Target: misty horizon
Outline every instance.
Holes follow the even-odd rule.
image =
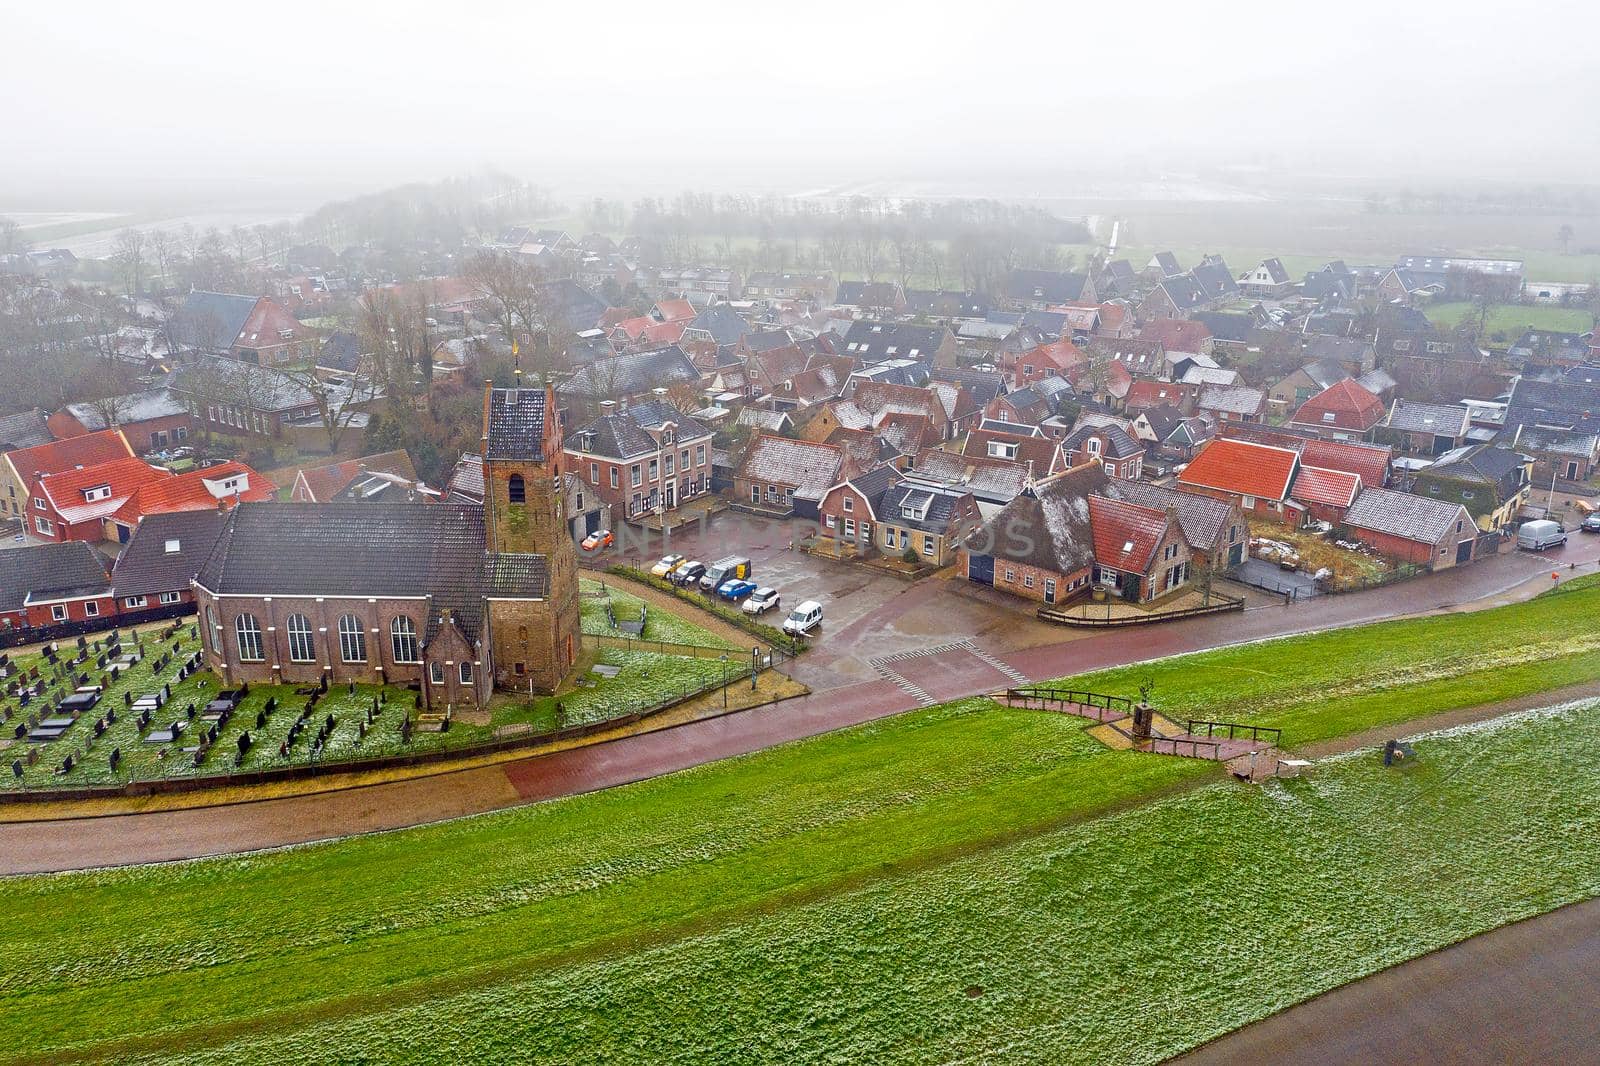
[[[304,211],[325,200],[484,170],[501,170],[567,197],[661,195],[691,188],[801,196],[873,185],[908,195],[1059,199],[1141,196],[1175,175],[1208,174],[1259,187],[1343,192],[1408,184],[1586,184],[1600,160],[1586,106],[1600,88],[1600,68],[1586,58],[1600,15],[1568,3],[1513,21],[1482,3],[1438,14],[1362,3],[1341,13],[1217,17],[1213,10],[1158,3],[1130,13],[1010,4],[984,7],[982,21],[828,5],[801,13],[748,12],[737,20],[671,19],[635,6],[601,16],[466,3],[448,10],[413,3],[387,7],[383,18],[335,7],[291,23],[239,18],[186,2],[96,11],[92,37],[78,12],[35,8],[12,13],[14,44],[0,86],[27,105],[7,120],[10,163],[0,181],[0,210],[89,210],[228,203]]]

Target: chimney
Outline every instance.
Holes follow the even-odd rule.
[[[604,400],[600,402],[600,410],[602,415],[609,415],[615,413],[617,405],[615,401],[611,400]]]

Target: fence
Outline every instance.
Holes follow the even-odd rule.
[[[1069,712],[1082,717],[1091,717],[1101,721],[1106,720],[1106,715],[1113,714],[1125,717],[1132,714],[1133,702],[1131,698],[1045,685],[1018,689],[1007,689],[1006,696],[1008,701],[1037,702],[1043,710],[1052,708],[1064,710],[1069,706],[1075,709]],[[1085,714],[1086,709],[1099,712],[1095,714]]]
[[[1064,608],[1041,607],[1036,614],[1041,620],[1072,626],[1110,628],[1150,624],[1245,609],[1244,599],[1212,591],[1209,598],[1212,602],[1194,607],[1113,615],[1100,606],[1105,613],[1096,616],[1096,604],[1078,604]]]
[[[1267,742],[1276,747],[1281,739],[1281,729],[1273,727],[1265,727],[1242,723],[1201,720],[1186,720],[1185,732],[1192,735],[1198,735],[1204,729],[1206,738],[1214,737],[1222,730],[1226,730],[1227,739],[1232,740],[1246,735],[1253,741],[1259,741],[1266,737],[1271,737]]]
[[[193,601],[134,611],[124,611],[96,619],[62,623],[48,626],[15,628],[0,630],[0,650],[33,644],[74,639],[79,636],[108,631],[195,614],[198,607]]]
[[[1149,739],[1151,753],[1210,760],[1220,761],[1221,742],[1217,741],[1188,738],[1167,738],[1152,735]]]
[[[68,788],[48,787],[15,791],[0,791],[0,803],[34,803],[186,793],[214,788],[264,784],[308,779],[334,774],[375,771],[431,765],[515,751],[590,736],[643,720],[713,691],[725,689],[750,677],[747,660],[739,669],[648,704],[642,701],[637,709],[599,721],[564,727],[543,733],[438,748],[430,751],[367,758],[319,761],[239,772],[133,781],[125,784]],[[764,656],[759,664],[762,671],[772,666],[772,656]]]
[[[628,636],[624,634],[584,634],[584,640],[597,646],[654,652],[698,659],[726,659],[735,666],[746,667],[750,660],[750,648],[732,648],[691,644]],[[792,655],[780,648],[770,648],[758,653],[763,666],[778,668],[792,659]]]

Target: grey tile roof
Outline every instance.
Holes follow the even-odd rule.
[[[259,300],[255,296],[199,291],[189,293],[168,326],[168,336],[173,343],[186,348],[206,350],[220,350],[232,347]]]
[[[180,367],[172,376],[169,387],[173,392],[236,403],[258,411],[287,411],[315,404],[315,398],[302,384],[280,371],[224,357],[207,357],[190,366]]]
[[[676,383],[699,383],[700,373],[678,345],[671,345],[663,348],[600,359],[582,368],[556,388],[558,394],[598,399],[620,397],[648,392],[657,387],[668,387]]]
[[[904,480],[884,490],[880,503],[875,508],[879,522],[941,534],[949,528],[954,511],[969,492],[938,487]],[[914,516],[918,510],[924,512],[921,518]]]
[[[52,438],[47,426],[45,413],[37,408],[12,414],[0,416],[0,452],[33,447],[49,442]]]
[[[732,308],[725,306],[713,306],[698,313],[688,325],[687,330],[704,331],[720,346],[736,344],[745,333],[749,331],[749,326]]]
[[[1469,412],[1464,406],[1450,404],[1436,404],[1400,399],[1395,399],[1385,424],[1391,430],[1416,433],[1426,433],[1455,438],[1465,435],[1469,422]]]
[[[930,362],[949,332],[942,326],[921,326],[899,323],[860,320],[851,324],[843,339],[843,353],[866,362],[888,359],[910,359]]]
[[[1084,424],[1068,436],[1061,444],[1063,452],[1071,453],[1087,438],[1091,436],[1104,437],[1106,444],[1102,457],[1112,459],[1124,459],[1140,454],[1144,451],[1143,445],[1138,442],[1124,429],[1118,425],[1106,425]]]
[[[548,413],[546,389],[541,388],[493,389],[490,398],[488,417],[488,431],[485,456],[490,459],[520,459],[543,461],[545,422]]]
[[[1228,503],[1209,497],[1147,482],[1111,478],[1100,495],[1160,511],[1174,510],[1186,540],[1195,548],[1208,552],[1225,543],[1225,535],[1231,508]]]
[[[110,585],[103,558],[86,542],[77,541],[19,547],[0,551],[0,612],[20,609],[31,593],[36,600],[46,595],[103,589]]]
[[[1024,302],[1035,300],[1058,304],[1076,302],[1081,297],[1089,279],[1087,274],[1044,270],[1020,269],[1011,271],[1006,280],[1004,292],[1008,298]]]
[[[66,409],[86,430],[94,431],[106,428],[102,409],[112,411],[119,425],[126,425],[142,421],[185,414],[188,409],[186,402],[164,387],[129,394],[97,403],[77,403],[68,405]]]
[[[432,597],[435,608],[449,608],[471,640],[481,621],[483,596],[490,594],[507,595],[532,587],[534,563],[518,560],[503,564],[485,551],[484,510],[479,506],[444,503],[364,503],[341,501],[326,504],[244,503],[233,509],[197,579],[214,593],[290,596]]]
[[[1424,543],[1437,543],[1449,533],[1458,521],[1462,522],[1464,531],[1475,527],[1461,505],[1382,488],[1364,488],[1346,513],[1344,520],[1346,525],[1370,530]]]
[[[226,522],[226,514],[215,510],[203,510],[150,515],[143,518],[115,565],[112,577],[119,597],[156,595],[162,592],[186,590],[210,554]],[[168,551],[170,542],[176,542],[176,550]]]
[[[677,441],[687,441],[709,436],[711,431],[697,420],[660,401],[652,401],[634,405],[621,412],[601,416],[566,437],[567,448],[587,454],[625,459],[658,451],[659,447],[646,430],[659,428],[669,422],[676,424],[675,434]]]

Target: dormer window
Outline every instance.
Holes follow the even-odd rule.
[[[86,502],[94,502],[107,499],[111,496],[111,487],[108,485],[102,485],[84,490],[84,494]]]
[[[1099,456],[1101,448],[1101,441],[1097,438],[1091,437],[1086,440],[1086,451],[1091,456]]]

